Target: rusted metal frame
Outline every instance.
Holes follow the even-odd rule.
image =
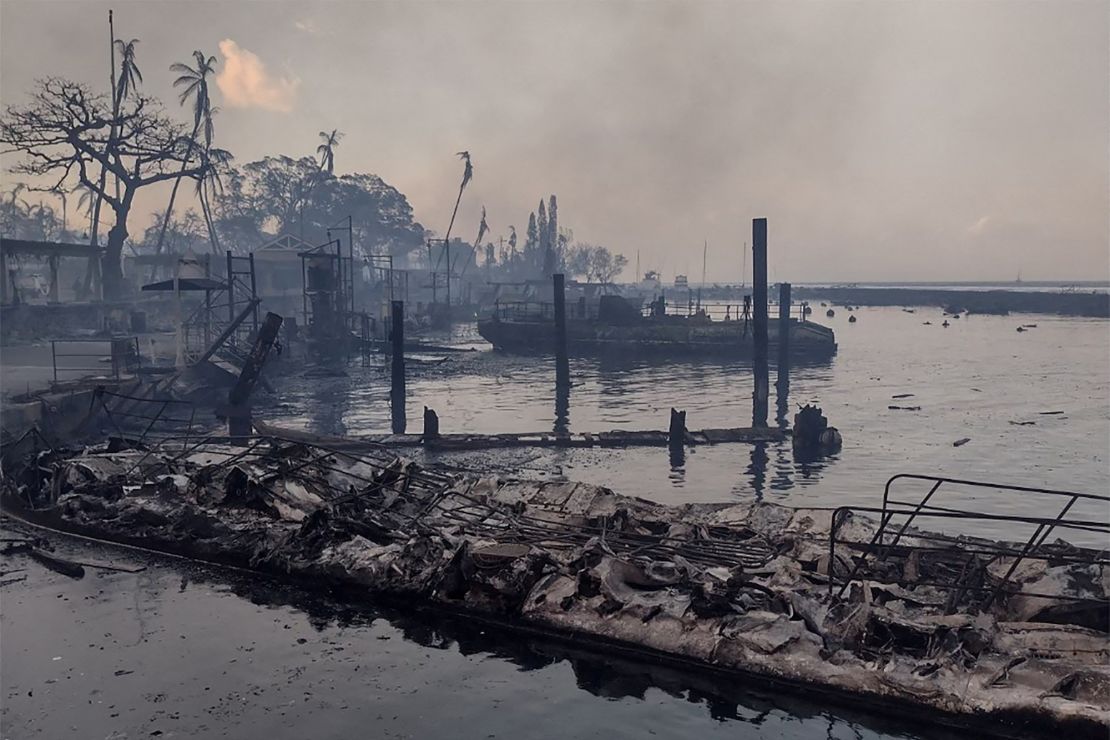
[[[103,392],[94,391],[94,397],[99,401],[109,420],[122,438],[125,434],[116,422],[109,407],[105,401]]]
[[[169,458],[168,462],[174,463],[204,445],[210,442],[215,438],[208,436],[198,441],[192,448],[188,448],[188,435],[170,435],[160,439],[145,452],[143,456],[124,472],[124,476],[129,475],[137,469],[148,458],[157,451],[161,452],[168,443],[175,440],[184,439],[183,450],[180,454]]]
[[[1019,565],[1032,550],[1039,547],[1076,502],[1078,498],[1073,496],[1061,510],[1052,523],[1041,523],[1025,545],[1020,555],[1017,556],[1011,564],[1005,575],[980,607],[981,610],[986,610],[992,605]]]
[[[829,539],[829,580],[828,593],[831,598],[835,579],[835,551],[836,535],[843,521],[842,513],[855,511],[858,507],[843,506],[834,509],[831,515]],[[883,535],[885,528],[894,515],[894,512],[887,512],[887,500],[886,493],[884,493],[882,516],[879,524],[867,548],[875,547]],[[836,597],[841,597],[862,566],[860,562],[856,561]],[[893,477],[887,483],[888,490]]]
[[[761,565],[769,561],[775,553],[768,547],[762,547],[716,539],[707,539],[688,541],[660,535],[644,535],[613,530],[604,526],[594,527],[581,526],[563,522],[553,522],[532,517],[517,515],[505,511],[501,512],[508,521],[499,529],[506,530],[514,529],[537,536],[543,537],[555,535],[572,536],[583,542],[595,536],[603,537],[606,544],[624,552],[659,551],[669,554],[681,554],[688,559],[704,564],[712,565],[728,562]],[[448,517],[471,524],[476,523],[453,512],[444,512]],[[483,506],[479,501],[478,509],[487,508],[497,511],[496,507]],[[470,497],[455,493],[466,500]]]
[[[1066,497],[1075,496],[1082,499],[1089,499],[1101,501],[1110,501],[1110,497],[1100,495],[1054,489],[1041,488],[975,481],[963,479],[900,473],[888,479],[884,491],[884,509],[887,504],[891,485],[895,481],[901,479],[928,481],[939,481],[952,484],[966,486],[1052,495]],[[909,506],[909,502],[890,502]]]
[[[935,540],[941,542],[950,542],[949,546],[902,546],[908,551],[925,554],[936,553],[951,553],[957,550],[962,554],[981,555],[995,557],[1011,557],[1019,554],[1020,547],[988,547],[978,546],[970,548],[965,543],[952,539],[923,537],[922,539]],[[1110,553],[1100,550],[1101,556],[1089,557],[1078,557],[1057,553],[1038,555],[1036,559],[1046,559],[1050,558],[1056,561],[1068,563],[1103,563],[1110,564]],[[858,552],[867,552],[867,547],[864,543],[838,539],[836,543]],[[1082,550],[1086,548],[1077,548]]]
[[[1039,517],[972,512],[964,510],[932,507],[918,515],[924,517],[1011,522],[1031,524],[1051,524],[1057,521],[1054,517]],[[1056,525],[1063,528],[1102,533],[1110,532],[1110,523],[1101,521],[1087,520],[1060,520]],[[874,507],[846,506],[840,508],[869,513],[878,513],[882,510]],[[893,515],[909,515],[909,511],[893,511]]]
[[[168,405],[164,400],[158,411],[141,434],[138,440],[141,442],[145,440],[146,436],[161,417],[162,414]]]
[[[887,545],[884,538],[880,538],[880,544],[889,548],[897,544],[914,519],[928,503],[934,494],[939,490],[944,481],[938,479],[929,491],[916,505],[903,523],[901,527],[895,535],[893,541]],[[887,498],[884,494],[884,511],[886,510],[887,502]],[[880,559],[885,559],[885,555],[879,555]]]
[[[989,553],[995,555],[1015,556],[1022,558],[1027,557],[1030,544],[1043,543],[1049,533],[1043,530],[1048,526],[1050,531],[1056,527],[1103,533],[1110,531],[1110,526],[1103,522],[1081,521],[1068,521],[1063,518],[1074,503],[1081,498],[1099,500],[1109,500],[1092,494],[1076,494],[1055,518],[1026,517],[1009,515],[997,515],[931,507],[925,513],[915,512],[921,515],[941,518],[982,519],[998,521],[1021,522],[1040,525],[1020,555],[1016,549],[1007,550],[1001,549]],[[864,558],[856,560],[855,565],[845,578],[837,597],[841,597],[862,567],[868,550],[876,547],[877,535],[867,545],[837,539],[842,511],[882,512],[887,519],[897,515],[909,515],[913,512],[867,507],[844,506],[834,511],[830,535],[829,554],[830,558],[829,589],[830,595],[837,580],[833,567],[836,560],[836,544],[840,544],[864,550]],[[1100,558],[1071,558],[1053,553],[1052,557],[1070,562],[1086,563],[1099,562]],[[888,553],[893,545],[883,545],[884,553]],[[941,548],[928,548],[928,551],[937,551]],[[1061,492],[1046,491],[1057,495]]]
[[[190,416],[184,440],[184,444],[187,445],[188,444],[189,436],[192,434],[195,417],[196,409],[196,405],[191,405],[190,412]]]

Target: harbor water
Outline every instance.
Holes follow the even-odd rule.
[[[796,461],[789,444],[704,446],[688,449],[684,461],[673,460],[665,449],[526,449],[444,454],[433,460],[461,468],[509,475],[562,477],[606,485],[622,493],[667,503],[768,501],[800,507],[879,506],[887,479],[907,473],[1102,494],[1107,493],[1110,428],[1110,322],[1027,314],[1006,316],[974,315],[946,319],[939,309],[859,308],[855,324],[841,307],[831,319],[815,304],[815,320],[834,328],[840,350],[829,363],[791,367],[787,399],[775,396],[776,367],[771,368],[771,420],[775,424],[776,401],[785,403],[787,425],[801,403],[817,403],[844,438],[841,452],[818,461]],[[407,405],[408,431],[420,433],[423,406],[437,410],[442,433],[552,432],[561,421],[573,432],[667,428],[670,407],[686,411],[689,430],[751,425],[753,374],[745,363],[648,359],[627,355],[571,359],[572,386],[566,420],[557,416],[553,358],[517,356],[485,350],[424,356],[410,362]],[[281,424],[324,434],[382,434],[390,432],[389,375],[383,369],[352,366],[344,377],[306,378],[283,389],[283,403],[264,416]],[[949,502],[1031,516],[1053,515],[1060,504],[1043,496],[951,488]],[[460,327],[449,340],[460,347],[483,347],[472,327]],[[977,532],[994,537],[1013,538],[1025,534],[979,522]],[[905,499],[918,498],[927,490],[910,484],[896,489]],[[1105,518],[1110,512],[1075,509],[1072,513]]]

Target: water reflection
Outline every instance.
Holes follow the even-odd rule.
[[[553,430],[556,435],[565,435],[569,434],[570,428],[570,418],[569,414],[570,406],[570,397],[571,385],[569,381],[559,383],[557,379],[556,388],[555,413],[555,420]]]
[[[309,401],[305,409],[309,429],[322,434],[333,435],[347,435],[346,419],[351,405],[352,379],[343,371],[333,371],[318,367],[308,370],[304,375],[309,392]]]
[[[195,581],[229,584],[232,592],[256,604],[271,607],[291,607],[305,613],[314,629],[322,633],[334,627],[358,630],[384,619],[408,641],[432,650],[454,651],[464,656],[487,656],[511,663],[524,674],[546,670],[564,663],[572,669],[575,688],[590,695],[612,700],[630,699],[648,703],[652,689],[689,704],[703,706],[706,717],[717,722],[733,722],[754,726],[792,724],[791,736],[801,738],[836,737],[923,738],[947,740],[959,736],[945,729],[858,711],[853,703],[816,704],[786,686],[776,686],[763,680],[750,684],[734,676],[725,681],[718,675],[631,656],[611,655],[569,640],[520,633],[500,624],[460,617],[432,610],[381,604],[353,603],[262,579],[249,579],[213,572],[193,577]],[[605,704],[588,706],[587,711],[596,712],[599,726],[606,725]],[[667,711],[665,705],[653,700],[642,707],[643,713]],[[527,711],[495,701],[501,712]],[[626,735],[636,735],[636,727],[628,726]],[[642,730],[651,724],[647,716],[642,721]]]
[[[762,500],[766,481],[766,475],[769,458],[767,451],[767,442],[758,442],[751,445],[750,462],[746,470],[747,474],[751,477],[751,486],[757,500]]]

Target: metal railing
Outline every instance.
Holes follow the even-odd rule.
[[[103,411],[107,420],[120,437],[137,437],[138,441],[145,442],[153,435],[166,435],[181,436],[187,440],[200,432],[196,427],[196,407],[192,402],[154,396],[136,396],[98,388],[94,394],[93,405]]]
[[[550,303],[528,301],[498,302],[494,304],[492,317],[501,320],[534,321],[554,321],[554,305]],[[571,308],[568,303],[568,313]]]
[[[91,338],[83,339],[51,340],[53,381],[56,385],[63,379],[74,379],[91,376],[100,377],[110,377],[118,381],[125,374],[137,374],[141,365],[141,358],[137,336],[120,338],[102,339]],[[106,358],[111,367],[105,367],[104,359]],[[71,359],[80,364],[69,364]],[[59,358],[63,362],[59,366]]]
[[[1110,518],[1088,519],[1069,516],[1080,501],[1099,505],[1103,512],[1110,512],[1110,496],[922,475],[898,474],[887,480],[881,507],[842,506],[834,510],[829,536],[829,594],[841,599],[854,581],[863,579],[903,586],[931,586],[949,593],[945,611],[952,614],[965,600],[972,611],[986,610],[1003,596],[1020,594],[1051,599],[1073,598],[1050,594],[1031,593],[1011,582],[1022,562],[1040,560],[1053,564],[1087,564],[1110,565],[1110,550],[1079,547],[1062,540],[1049,543],[1048,538],[1059,530],[1098,534],[1103,543],[1110,543]],[[937,506],[946,486],[950,489],[992,490],[1009,494],[1037,495],[1059,505],[1050,516],[1028,516],[971,508],[977,497],[964,497],[963,503]],[[911,527],[918,519],[934,519],[949,523],[956,521],[974,526],[1008,524],[1027,526],[1032,532],[1024,542],[999,542],[971,536],[919,531]],[[878,527],[868,542],[838,536],[845,523],[854,512],[879,514]],[[918,500],[900,498],[891,493],[895,482],[911,480],[930,484],[926,493]],[[1002,577],[990,576],[987,567],[1009,558],[1009,562]],[[838,550],[851,552],[847,558],[838,556]],[[847,563],[848,567],[837,573],[839,563]]]

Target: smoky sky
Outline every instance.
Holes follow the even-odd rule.
[[[114,3],[117,37],[138,39],[144,91],[159,96],[180,120],[168,66],[199,49],[217,56],[224,79],[215,91],[217,143],[244,162],[270,154],[311,155],[320,130],[336,128],[347,133],[336,153],[336,172],[374,172],[406,193],[424,227],[445,231],[462,169],[454,152],[470,150],[476,174],[463,199],[455,235],[473,239],[483,204],[495,240],[513,223],[521,233],[541,197],[558,194],[561,223],[579,240],[609,246],[643,267],[700,278],[703,242],[708,241],[708,280],[739,280],[753,217],[769,218],[771,279],[813,281],[1030,279],[1108,279],[1110,269],[1110,2],[317,2],[178,2]],[[0,99],[18,104],[36,77],[59,74],[107,88],[107,3],[4,0],[0,7]],[[139,234],[153,208],[164,207],[164,193],[146,193],[129,229]]]

